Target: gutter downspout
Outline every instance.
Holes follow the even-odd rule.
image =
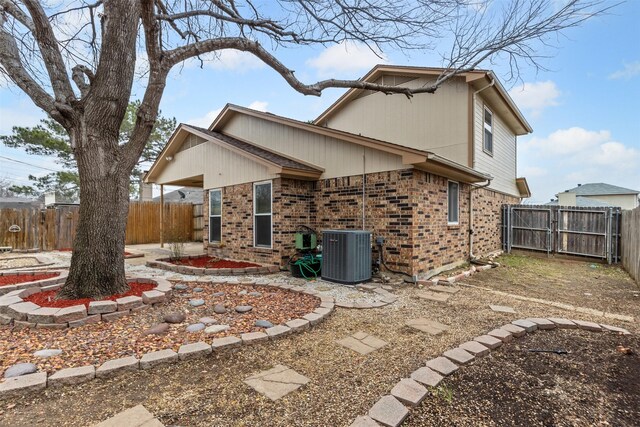
[[[472,194],[475,190],[488,187],[491,183],[491,179],[489,179],[486,184],[479,186],[474,186],[472,185],[469,191],[469,258],[472,262],[475,258],[473,252],[473,236],[474,232],[473,221],[473,203]],[[472,96],[472,111],[473,113],[471,118],[473,126],[475,123],[475,114],[477,94],[495,85],[495,80],[492,76],[489,84],[474,92]],[[473,150],[475,150],[475,129],[473,128],[472,140],[474,145]],[[475,168],[475,155],[473,160],[472,168]]]

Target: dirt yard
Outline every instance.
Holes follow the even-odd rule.
[[[505,395],[505,405],[497,406],[501,397],[494,397],[495,380],[504,379],[500,390],[523,387],[513,394],[523,396],[536,393],[550,401],[570,396],[570,408],[577,410],[589,403],[580,400],[602,397],[607,387],[617,390],[580,420],[572,423],[556,400],[540,418],[532,418],[531,425],[543,425],[557,415],[564,425],[584,425],[605,412],[611,425],[624,425],[633,413],[625,414],[637,401],[619,391],[621,384],[639,373],[633,367],[619,362],[632,359],[615,358],[610,351],[619,342],[639,353],[638,322],[621,322],[590,314],[582,314],[535,302],[523,301],[476,288],[463,287],[445,303],[417,299],[418,288],[408,287],[394,290],[398,301],[384,308],[369,310],[337,309],[328,320],[304,333],[222,354],[148,371],[140,371],[108,380],[96,380],[76,386],[47,390],[38,394],[0,402],[0,426],[89,426],[137,404],[142,404],[166,425],[199,426],[347,426],[359,415],[363,414],[398,381],[446,350],[517,318],[530,317],[565,317],[611,324],[629,329],[634,334],[631,338],[608,334],[560,331],[542,332],[507,345],[493,355],[459,370],[441,396],[412,411],[409,423],[414,426],[428,425],[436,415],[422,411],[438,410],[442,417],[456,416],[457,406],[447,402],[470,398],[472,390],[454,382],[469,377],[478,398],[472,412],[462,412],[458,418],[474,425],[513,425],[513,419],[501,415],[499,409],[508,410],[510,396]],[[537,295],[541,298],[640,317],[640,288],[615,266],[591,268],[590,264],[516,257],[500,257],[501,267],[472,276],[466,283],[516,294]],[[255,392],[242,381],[250,375],[271,368],[277,364],[285,365],[310,378],[310,383],[274,402]],[[358,331],[369,333],[387,342],[386,346],[365,356],[337,345],[336,341]],[[406,320],[424,317],[452,326],[444,333],[435,337],[405,327]],[[523,355],[522,348],[534,346],[567,348],[573,353],[563,360],[547,354]],[[490,310],[489,303],[514,307],[516,314],[497,313]],[[509,366],[502,374],[493,367],[492,361],[504,359]],[[578,375],[594,373],[596,361],[601,371],[590,381]],[[511,376],[524,374],[532,381],[525,383]],[[629,392],[637,391],[637,385],[630,384]],[[551,373],[533,382],[543,372]],[[485,405],[482,398],[496,403]]]

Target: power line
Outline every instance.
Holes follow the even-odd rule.
[[[1,159],[3,159],[14,162],[18,163],[37,168],[54,172],[61,172],[61,170],[57,170],[44,167],[15,159],[3,156],[0,156]]]

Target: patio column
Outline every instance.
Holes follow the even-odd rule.
[[[164,185],[160,183],[160,192],[161,190],[160,199],[160,247],[164,249]]]

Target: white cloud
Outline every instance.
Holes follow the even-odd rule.
[[[640,61],[636,61],[631,63],[625,64],[623,69],[615,72],[609,75],[609,79],[621,79],[628,80],[636,76],[640,75]]]
[[[267,112],[268,102],[262,101],[254,101],[248,105],[248,108],[259,111],[263,112]]]
[[[556,130],[545,137],[534,137],[522,140],[518,148],[518,175],[526,176],[533,193],[533,201],[544,203],[559,192],[574,187],[579,183],[602,182],[629,188],[637,188],[640,184],[640,148],[614,140],[608,130],[594,131],[578,127]]]
[[[200,56],[205,66],[215,70],[244,72],[265,67],[266,65],[259,59],[250,53],[236,50],[226,49],[218,52],[204,54]],[[195,68],[201,66],[201,61],[197,58],[192,58],[185,62],[185,68]]]
[[[306,61],[307,65],[317,70],[320,76],[325,77],[341,73],[351,73],[370,69],[376,64],[389,62],[387,58],[381,51],[373,52],[366,44],[347,41],[343,41],[338,44],[328,47],[316,57]]]
[[[561,94],[556,85],[553,81],[545,81],[541,82],[529,82],[525,83],[520,87],[513,88],[509,93],[519,107],[529,112],[533,117],[538,117],[545,108],[558,105],[558,99]]]
[[[211,125],[215,118],[219,115],[223,108],[217,108],[219,109],[212,110],[207,113],[203,116],[189,119],[185,123],[200,127],[207,128]]]

